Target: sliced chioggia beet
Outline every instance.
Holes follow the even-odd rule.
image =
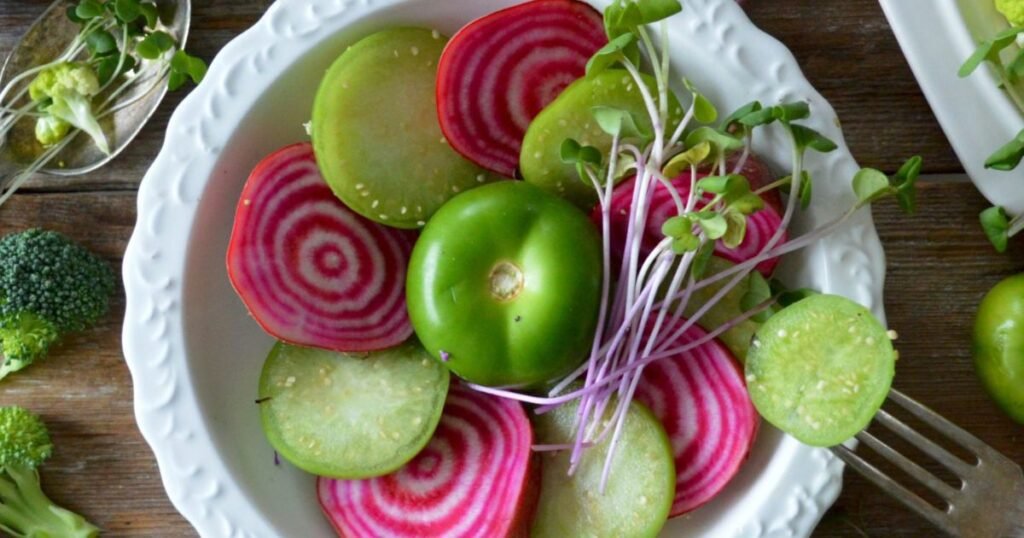
[[[637,400],[648,406],[665,428],[671,442],[675,458],[676,480],[675,498],[670,516],[678,516],[694,510],[718,494],[735,475],[748,455],[757,431],[758,417],[749,397],[740,367],[729,351],[714,338],[693,349],[653,362],[645,368],[636,393]],[[671,347],[676,347],[700,340],[707,334],[696,325],[690,327]]]
[[[380,31],[362,39],[345,50],[332,65],[322,80],[314,102],[311,131],[317,161],[326,180],[336,195],[355,211],[368,218],[390,226],[405,228],[420,228],[442,204],[456,194],[497,178],[464,158],[449,145],[439,126],[435,98],[437,64],[447,39],[434,30],[402,27]]]
[[[412,247],[412,237],[406,232],[385,227],[363,218],[346,207],[332,193],[318,171],[311,146],[305,142],[284,147],[263,159],[254,169],[241,193],[227,254],[228,273],[233,286],[255,320],[274,338],[295,344],[345,351],[370,351],[394,346],[406,340],[412,333],[404,293],[406,267]]]
[[[812,295],[774,314],[757,332],[746,362],[746,379],[752,400],[758,411],[768,422],[806,444],[814,446],[834,446],[852,437],[868,425],[886,398],[894,375],[896,356],[889,333],[868,309],[844,297],[833,295]]]
[[[584,75],[586,63],[607,41],[600,13],[585,3],[574,0],[535,0],[500,10],[471,22],[454,35],[441,56],[437,82],[437,107],[441,128],[452,147],[470,160],[485,168],[507,177],[513,177],[518,164],[521,144],[529,124],[542,109],[557,97],[566,86]]]
[[[364,478],[390,473],[412,459],[429,441],[440,418],[448,389],[449,373],[413,341],[401,346],[371,353],[352,354],[277,343],[267,358],[260,377],[259,402],[263,428],[267,439],[279,454],[297,467],[316,475],[346,478]]]
[[[542,452],[542,474],[540,499],[530,536],[534,538],[603,537],[656,537],[667,519],[675,491],[675,472],[672,447],[664,429],[656,417],[640,403],[633,401],[629,406],[604,490],[600,486],[612,434],[608,433],[599,444],[586,448],[574,473],[569,476],[570,450]],[[577,429],[578,400],[538,416],[534,421],[538,443],[545,445],[572,445]],[[608,407],[602,426],[611,418],[614,401]]]
[[[437,429],[428,445],[413,460],[392,474],[367,480],[336,480],[320,477],[317,487],[321,507],[341,537],[353,538],[405,538],[436,537],[455,538],[470,537],[495,538],[524,535],[536,504],[536,463],[530,450],[534,435],[520,403],[483,394],[453,383]]]
[[[715,255],[734,263],[740,263],[758,255],[781,225],[782,216],[773,204],[766,203],[764,207],[747,217],[746,234],[742,242],[735,248],[729,248],[720,239],[715,246]],[[654,189],[647,217],[646,227],[641,247],[641,258],[649,254],[664,237],[662,226],[668,219],[679,214],[674,197],[664,185],[658,183]],[[610,212],[612,240],[611,244],[613,255],[616,259],[621,259],[623,247],[631,216],[635,179],[630,179],[617,186],[613,192]],[[691,174],[687,171],[670,182],[684,203],[689,196],[691,184]],[[770,276],[780,260],[776,257],[760,262],[755,268],[765,276]],[[602,218],[599,207],[592,212],[592,219],[598,224]],[[710,201],[714,196],[706,192],[698,204]],[[777,245],[785,244],[788,236],[785,230]],[[704,174],[698,174],[697,179],[703,178]]]

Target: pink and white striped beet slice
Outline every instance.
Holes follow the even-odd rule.
[[[227,254],[228,273],[233,286],[255,320],[272,336],[288,343],[351,352],[379,350],[405,341],[412,333],[404,296],[405,275],[413,237],[407,232],[379,225],[354,213],[338,200],[319,174],[310,143],[300,143],[284,147],[263,159],[253,170],[244,187],[239,201]]]
[[[647,366],[637,387],[636,398],[651,409],[663,424],[673,447],[677,477],[675,498],[670,517],[682,515],[699,507],[718,494],[735,475],[746,458],[755,438],[758,425],[758,416],[747,391],[742,371],[730,351],[715,338],[689,351],[654,362]],[[704,337],[707,333],[695,324],[671,347],[677,347]]]
[[[740,263],[757,256],[781,224],[782,218],[777,207],[767,202],[764,208],[754,213],[748,218],[746,235],[743,242],[735,248],[728,248],[720,240],[715,247],[715,255],[734,263]],[[630,219],[635,179],[628,179],[614,189],[610,206],[611,249],[615,259],[621,259]],[[660,183],[654,188],[641,247],[641,254],[646,257],[664,236],[661,229],[664,222],[678,213],[674,200],[667,188]],[[689,196],[691,180],[688,171],[670,181],[684,201]],[[771,275],[780,260],[777,256],[763,261],[756,266],[757,270],[767,277]],[[592,213],[592,219],[600,228],[601,214],[599,206]],[[783,230],[783,235],[777,245],[784,243],[788,238],[787,232]],[[705,194],[704,201],[710,200],[712,196]],[[698,179],[705,175],[698,174]]]
[[[340,536],[351,538],[414,538],[433,536],[451,538],[495,538],[525,535],[534,511],[537,497],[536,466],[531,450],[533,439],[532,429],[522,406],[517,402],[479,393],[458,384],[452,384],[435,434],[422,452],[395,473],[366,480],[338,480],[320,477],[317,486],[321,507]]]
[[[585,3],[574,0],[534,0],[503,9],[473,21],[456,33],[446,46],[439,61],[436,95],[439,120],[443,132],[451,147],[476,164],[507,177],[513,177],[518,164],[522,139],[532,119],[568,85],[584,75],[586,64],[590,57],[607,42],[600,13]]]

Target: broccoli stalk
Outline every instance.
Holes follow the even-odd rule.
[[[40,109],[43,114],[37,121],[35,134],[41,144],[50,145],[57,143],[67,134],[70,126],[79,128],[91,137],[102,152],[109,155],[111,151],[107,138],[95,116],[92,109],[92,99],[100,90],[100,84],[95,71],[87,65],[68,62],[63,62],[41,71],[29,85],[29,93],[31,100],[40,104]]]
[[[0,407],[0,529],[14,538],[92,538],[98,536],[99,529],[87,521],[83,517],[53,503],[42,490],[37,469],[50,455],[53,447],[45,423],[36,415],[20,406]]]
[[[57,232],[33,229],[3,237],[0,241],[0,353],[0,379],[29,365],[47,354],[51,346],[66,333],[83,330],[91,326],[107,311],[109,299],[114,287],[114,275],[108,264],[84,248]]]

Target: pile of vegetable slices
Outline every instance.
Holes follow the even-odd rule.
[[[759,415],[806,443],[823,446],[841,442],[867,425],[891,384],[896,356],[889,334],[866,309],[844,298],[786,289],[770,278],[780,256],[819,240],[872,201],[891,195],[910,208],[920,159],[913,159],[893,177],[865,168],[852,181],[859,203],[821,228],[791,239],[786,229],[795,212],[810,203],[812,178],[803,168],[804,152],[836,149],[828,138],[797,122],[809,116],[807,103],[749,104],[720,121],[714,105],[685,80],[681,99],[671,85],[665,21],[682,10],[676,0],[617,1],[602,14],[577,0],[533,0],[487,15],[461,28],[450,40],[431,29],[403,27],[380,30],[349,46],[328,70],[317,92],[310,129],[312,140],[281,148],[256,165],[241,194],[227,257],[230,280],[254,319],[278,341],[264,363],[257,399],[267,440],[286,461],[319,477],[317,491],[324,512],[341,536],[656,536],[668,518],[690,513],[714,498],[736,476],[755,440]],[[793,171],[779,179],[749,150],[756,130],[783,129],[793,142]]]

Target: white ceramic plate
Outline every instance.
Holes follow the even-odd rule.
[[[1008,172],[984,169],[984,163],[988,156],[1016,135],[1024,126],[1024,117],[1005,93],[999,89],[996,75],[986,66],[978,69],[971,77],[960,79],[957,70],[974,51],[977,44],[1009,26],[1006,20],[995,9],[993,0],[880,0],[881,5],[908,61],[930,105],[965,169],[983,195],[992,203],[1003,206],[1015,214],[1024,213],[1024,167]]]
[[[180,105],[170,122],[164,147],[140,186],[138,220],[122,268],[128,300],[123,343],[135,386],[135,407],[140,428],[153,449],[170,499],[204,537],[328,537],[332,534],[315,501],[313,478],[286,465],[274,466],[271,449],[262,436],[254,400],[260,366],[272,342],[247,315],[227,280],[224,259],[236,200],[250,169],[262,156],[284,144],[306,139],[303,129],[320,76],[346,45],[377,29],[399,24],[417,24],[450,33],[471,19],[515,2],[511,0],[278,0],[254,27],[230,43],[214,60],[205,81]],[[756,99],[769,103],[805,99],[811,103],[815,118],[808,123],[838,142],[841,149],[826,156],[811,155],[808,166],[816,179],[815,203],[797,224],[798,230],[831,218],[853,203],[849,182],[857,167],[843,141],[833,110],[806,81],[789,50],[753,26],[733,0],[684,0],[686,10],[671,21],[671,47],[676,66],[726,110]],[[826,451],[811,449],[764,426],[748,463],[723,494],[690,516],[669,523],[664,536],[755,537],[806,537],[840,491],[841,463]],[[868,212],[864,211],[845,229],[785,262],[785,275],[791,281],[847,296],[869,306],[881,317],[884,256]],[[788,149],[778,131],[760,137],[757,150],[778,166],[789,161]]]

